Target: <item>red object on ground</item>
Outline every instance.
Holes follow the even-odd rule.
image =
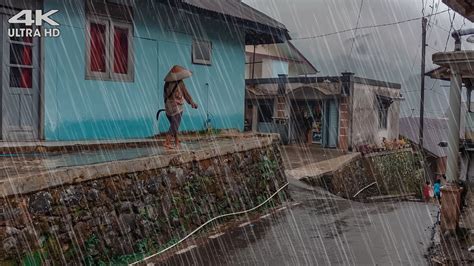
[[[430,194],[431,186],[426,184],[425,184],[423,188],[423,196],[425,200],[425,201],[429,201],[430,199]]]

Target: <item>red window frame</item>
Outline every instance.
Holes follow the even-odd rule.
[[[86,79],[118,81],[132,82],[134,78],[133,49],[132,44],[133,34],[133,27],[130,23],[114,21],[110,19],[96,17],[88,19],[87,26],[87,62]],[[103,25],[105,28],[105,41],[101,42],[92,25],[95,24]],[[102,45],[105,45],[105,56],[103,56],[104,52]],[[101,71],[105,66],[105,70]]]

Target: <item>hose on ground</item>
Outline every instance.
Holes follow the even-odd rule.
[[[274,197],[281,191],[289,185],[289,183],[286,183],[268,198],[260,204],[252,208],[247,210],[220,215],[209,220],[200,226],[180,240],[172,245],[162,250],[139,261],[129,264],[130,265],[135,265],[157,256],[175,247],[193,235],[207,225],[212,222],[219,219],[231,216],[235,216],[245,214],[256,210],[264,205]]]

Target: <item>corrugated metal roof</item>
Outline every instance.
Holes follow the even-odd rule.
[[[191,12],[207,13],[218,18],[223,20],[228,24],[237,24],[246,29],[246,44],[258,44],[281,43],[291,39],[291,38],[285,25],[257,10],[238,0],[173,0],[178,3],[184,8],[189,7]]]
[[[222,14],[227,15],[252,22],[260,23],[272,27],[282,29],[286,29],[285,25],[257,10],[238,0],[182,0],[182,2],[199,8],[218,13]]]

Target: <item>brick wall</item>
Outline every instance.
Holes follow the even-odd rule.
[[[349,147],[349,133],[350,135],[349,129],[350,125],[349,124],[350,119],[349,110],[348,97],[344,97],[340,99],[339,110],[339,116],[340,122],[339,120],[340,125],[339,134],[338,148],[345,151],[348,151]]]

